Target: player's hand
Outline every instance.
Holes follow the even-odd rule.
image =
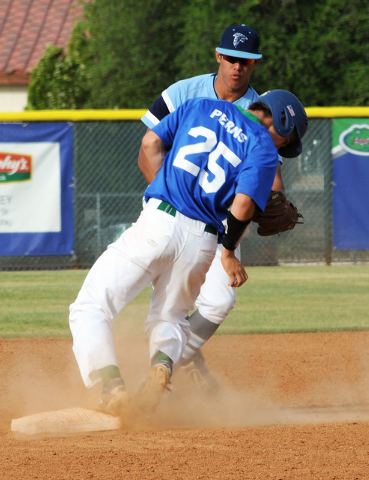
[[[234,287],[239,287],[243,285],[247,280],[248,276],[242,263],[238,260],[233,251],[223,248],[221,259],[222,264],[226,272],[230,276],[230,281],[227,285]]]

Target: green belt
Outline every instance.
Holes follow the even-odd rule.
[[[163,201],[159,204],[158,209],[163,211],[174,217],[176,216],[176,214],[177,210],[171,205],[167,202]],[[217,231],[214,227],[210,225],[206,225],[204,231],[212,234],[217,235]]]

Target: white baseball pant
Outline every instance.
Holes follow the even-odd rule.
[[[219,243],[215,257],[206,275],[205,283],[202,285],[198,299],[196,301],[196,305],[200,314],[207,320],[218,325],[222,324],[227,317],[229,313],[234,307],[236,299],[236,287],[228,286],[230,279],[221,262],[221,257],[223,245]],[[238,246],[235,252],[237,259],[241,258],[240,246]]]
[[[122,234],[118,240],[109,246],[89,271],[75,302],[70,307],[70,327],[73,338],[73,349],[85,386],[90,387],[100,379],[99,370],[109,365],[118,365],[115,352],[111,327],[118,314],[131,301],[148,285],[152,282],[153,289],[148,316],[144,325],[151,360],[160,351],[167,355],[176,363],[180,357],[190,334],[189,323],[186,317],[193,306],[215,254],[217,247],[217,236],[204,231],[205,224],[176,213],[175,217],[158,209],[161,200],[150,199],[136,222]]]

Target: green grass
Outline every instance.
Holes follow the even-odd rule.
[[[356,266],[276,267],[248,267],[249,281],[237,291],[237,301],[235,307],[224,324],[218,329],[219,334],[240,334],[255,333],[360,330],[369,329],[369,265]],[[69,306],[75,299],[86,275],[86,270],[0,272],[0,337],[69,337],[68,312]],[[121,314],[116,323],[128,325],[140,332],[147,313],[151,288],[147,287]]]
[[[237,301],[234,309],[227,320],[219,329],[219,333],[235,334],[240,333],[253,333],[356,330],[364,330],[369,329],[369,266],[363,265],[356,266],[272,267],[261,267],[247,268],[249,279],[246,284],[237,291]]]
[[[37,271],[15,272],[0,272],[0,300],[1,304],[0,319],[0,337],[30,336],[36,337],[51,336],[68,336],[68,311],[69,305],[75,298],[87,272],[76,270],[70,271]]]

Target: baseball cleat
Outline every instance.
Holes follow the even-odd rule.
[[[201,394],[212,395],[218,394],[220,390],[220,386],[218,382],[209,371],[207,367],[203,356],[200,350],[196,350],[198,351],[189,359],[185,361],[181,359],[181,363],[180,367],[190,379],[191,382]]]
[[[115,416],[122,416],[126,412],[129,407],[129,402],[130,402],[128,394],[126,391],[123,379],[120,377],[110,381],[107,387],[100,392],[97,407],[99,411]]]
[[[133,405],[146,414],[150,414],[153,413],[159,404],[166,390],[169,390],[169,386],[172,373],[172,367],[170,363],[166,361],[159,361],[151,367],[145,380],[132,400]]]

